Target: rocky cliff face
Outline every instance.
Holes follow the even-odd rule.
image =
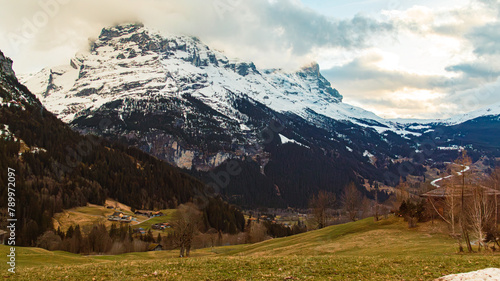
[[[4,56],[4,55],[0,50],[0,71],[3,75],[13,77],[15,77],[15,74],[13,70],[12,69],[12,63],[13,63],[11,59]]]
[[[19,107],[24,108],[26,104],[36,105],[42,107],[40,101],[33,95],[22,85],[18,81],[14,72],[12,68],[12,60],[6,56],[0,51],[0,106],[15,106]]]
[[[248,199],[257,186],[262,186],[260,193],[278,205],[292,202],[296,206],[306,206],[308,197],[321,189],[339,193],[349,181],[392,184],[409,175],[421,176],[427,161],[450,160],[457,156],[457,151],[448,152],[439,148],[457,144],[464,145],[478,138],[460,139],[467,131],[442,135],[435,128],[442,126],[441,133],[449,128],[441,124],[401,124],[385,120],[368,111],[343,103],[342,96],[321,74],[318,64],[312,64],[292,73],[278,69],[259,69],[253,63],[228,58],[221,52],[211,49],[196,38],[186,36],[164,35],[151,31],[140,24],[127,24],[104,29],[88,51],[77,54],[67,65],[45,69],[35,74],[23,77],[22,81],[40,98],[46,107],[79,132],[98,134],[132,145],[182,168],[203,171],[211,171],[229,158],[242,161],[245,172],[229,184],[227,197],[244,198],[245,204],[251,205],[264,199]],[[422,152],[428,143],[432,144],[429,151]]]
[[[107,120],[113,123],[108,135],[119,135],[128,142],[181,167],[209,169],[232,157],[259,156],[265,157],[261,132],[279,112],[295,114],[315,123],[320,115],[325,113],[346,119],[350,118],[349,114],[376,117],[358,108],[351,112],[349,107],[341,103],[342,97],[320,73],[318,64],[313,64],[295,73],[289,73],[278,70],[258,70],[253,63],[228,59],[223,53],[212,50],[195,38],[183,36],[162,36],[148,30],[138,23],[103,29],[99,37],[92,45],[89,52],[77,54],[68,65],[46,69],[34,75],[26,76],[23,80],[54,113],[78,130],[87,133],[93,132],[100,122]],[[334,111],[329,107],[337,105]]]

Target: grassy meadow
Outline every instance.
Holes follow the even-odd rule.
[[[149,230],[154,224],[168,222],[172,222],[173,217],[176,211],[176,209],[167,209],[163,210],[159,210],[164,214],[164,216],[154,217],[151,218],[139,223],[134,225],[133,227],[136,228],[141,227],[145,229],[145,230]]]
[[[251,245],[241,245],[195,250],[190,258],[177,258],[178,251],[169,251],[125,254],[116,256],[92,256],[88,257],[61,252],[50,252],[35,248],[17,248],[17,274],[8,274],[6,262],[1,262],[1,269],[3,280],[197,280],[431,280],[444,275],[493,267],[500,267],[500,255],[490,253],[456,254],[456,243],[442,232],[443,226],[437,223],[425,223],[414,229],[408,229],[406,224],[399,218],[391,218],[376,222],[370,218],[355,222],[326,228],[285,238],[274,239]],[[5,257],[8,247],[0,246],[0,255]]]
[[[64,232],[71,226],[75,227],[78,223],[82,227],[95,225],[98,224],[104,224],[109,229],[113,223],[118,224],[120,223],[108,221],[108,216],[113,214],[116,210],[114,209],[109,209],[104,206],[91,204],[87,204],[87,206],[74,208],[55,214],[53,219],[54,229],[60,227]],[[131,210],[129,206],[108,199],[105,204],[115,207],[126,215],[131,215],[138,220],[130,223],[133,228],[137,228],[141,227],[147,230],[151,229],[151,226],[157,223],[170,222],[176,210],[172,209],[159,210],[164,213],[164,216],[148,218],[148,217],[140,215],[135,215]],[[165,231],[158,231],[154,230],[153,232],[156,236],[158,233],[165,234]]]

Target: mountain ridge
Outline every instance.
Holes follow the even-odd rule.
[[[229,59],[222,52],[213,50],[204,44],[196,37],[172,35],[164,36],[155,31],[151,31],[140,24],[124,24],[103,29],[100,36],[91,46],[90,53],[80,52],[70,60],[68,65],[46,68],[37,73],[22,76],[21,81],[31,89],[44,101],[51,102],[47,97],[52,93],[60,91],[71,92],[73,86],[79,86],[70,83],[81,78],[87,74],[84,70],[76,75],[88,55],[98,51],[101,47],[106,46],[115,39],[119,38],[119,43],[123,43],[129,39],[139,45],[140,49],[125,48],[125,52],[117,53],[116,58],[124,61],[143,55],[147,58],[147,53],[153,51],[166,51],[165,59],[172,54],[172,48],[184,51],[194,50],[189,55],[179,58],[189,61],[196,67],[208,67],[212,65],[218,66],[223,63],[224,68],[229,68],[239,75],[244,76],[251,74],[277,74],[270,80],[275,80],[272,86],[291,82],[285,77],[295,74],[304,78],[310,76],[318,79],[318,92],[321,97],[311,101],[302,99],[301,106],[305,101],[314,104],[310,107],[318,113],[338,120],[352,119],[356,116],[360,116],[360,119],[368,119],[375,120],[389,127],[411,123],[425,124],[430,123],[451,123],[464,122],[480,115],[460,114],[449,118],[424,120],[414,119],[409,120],[399,119],[385,119],[361,108],[342,103],[342,96],[321,74],[318,64],[314,62],[307,65],[295,72],[284,72],[279,69],[257,69],[253,63],[236,59]],[[251,97],[265,104],[276,110],[284,106],[278,104],[285,102],[286,108],[292,108],[298,101],[290,97],[288,100],[281,98],[269,101],[269,95],[262,96],[257,94]],[[53,106],[57,115],[68,123],[72,117],[61,108]],[[285,90],[285,95],[295,95],[298,91],[293,91],[295,84]],[[163,76],[149,77],[146,82],[159,82]],[[339,108],[327,108],[332,103],[340,104]],[[150,89],[161,89],[160,85],[150,85]],[[158,63],[158,61],[145,59],[148,63]],[[495,115],[500,115],[500,108],[496,109]],[[488,106],[473,112],[479,112],[488,108]],[[84,96],[85,92],[76,94],[76,96]],[[89,88],[83,88],[91,92],[96,91]],[[395,126],[396,131],[403,126]],[[325,93],[331,95],[330,99]],[[321,105],[315,107],[315,103]],[[117,74],[123,75],[123,72]]]
[[[443,123],[398,123],[381,118],[368,111],[343,103],[343,97],[321,74],[318,64],[311,64],[296,72],[286,72],[274,69],[259,69],[252,63],[227,58],[222,52],[212,50],[195,37],[170,35],[166,36],[150,31],[141,24],[127,24],[103,29],[98,39],[93,42],[89,52],[77,54],[68,65],[44,70],[23,80],[34,91],[44,104],[77,131],[86,134],[97,134],[138,148],[178,167],[189,170],[206,181],[212,181],[206,173],[216,171],[233,160],[241,161],[244,173],[234,178],[224,190],[226,198],[235,198],[248,206],[260,204],[258,199],[239,200],[255,188],[245,184],[244,179],[258,179],[262,194],[274,194],[268,196],[275,205],[290,203],[294,206],[306,206],[308,197],[320,190],[328,190],[340,195],[343,187],[352,181],[361,189],[377,185],[393,186],[408,176],[424,177],[425,166],[436,161],[449,161],[457,157],[458,148],[467,146],[474,150],[474,143],[482,144],[474,156],[482,153],[494,155],[500,153],[494,143],[483,139],[475,132],[465,138],[471,127],[452,128]],[[103,119],[111,124],[106,131],[96,130]],[[429,142],[433,144],[430,152],[422,153],[422,146]],[[482,126],[489,127],[498,125],[482,122]],[[412,166],[411,172],[401,167]]]
[[[92,135],[82,136],[45,109],[34,95],[25,87],[18,82],[13,71],[9,69],[11,61],[0,52],[0,64],[7,67],[0,68],[0,169],[10,172],[0,174],[0,199],[7,203],[8,188],[11,197],[15,192],[15,218],[23,223],[16,224],[16,245],[35,245],[38,237],[53,226],[52,219],[55,213],[78,206],[84,206],[88,203],[103,205],[107,198],[112,198],[138,209],[156,209],[175,208],[180,204],[188,202],[198,203],[199,209],[207,215],[206,227],[215,227],[224,232],[243,231],[244,219],[240,211],[217,196],[204,193],[204,184],[197,179],[164,162],[136,148],[126,146]],[[0,211],[5,217],[7,213],[7,205],[3,205]],[[2,219],[0,226],[5,228],[7,221]],[[101,124],[98,129],[105,130],[107,124]],[[220,218],[229,224],[219,223]],[[214,208],[221,211],[215,215]]]

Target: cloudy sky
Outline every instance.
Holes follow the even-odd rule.
[[[44,67],[65,64],[79,50],[88,48],[89,39],[97,37],[102,27],[125,22],[142,22],[147,26],[165,33],[187,34],[197,36],[211,47],[225,51],[228,56],[253,61],[261,68],[281,68],[293,70],[316,60],[320,65],[323,75],[343,94],[345,102],[365,108],[387,118],[443,118],[458,113],[465,113],[500,101],[500,2],[496,0],[230,0],[36,0],[0,0],[0,49],[15,61],[14,70],[18,73],[34,72]]]

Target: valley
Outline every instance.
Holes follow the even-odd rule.
[[[51,252],[35,248],[19,248],[19,274],[15,277],[9,277],[5,280],[37,280],[41,278],[55,280],[107,279],[122,280],[262,280],[344,280],[348,279],[365,280],[428,280],[452,273],[471,271],[489,267],[499,267],[500,258],[497,254],[485,253],[470,255],[457,254],[453,240],[443,233],[443,224],[438,222],[424,224],[415,229],[408,230],[405,224],[400,219],[392,217],[375,223],[371,218],[343,225],[333,226],[286,238],[274,239],[256,244],[211,248],[196,250],[189,259],[177,259],[178,251],[170,251],[135,253],[113,256],[83,256],[60,252]],[[2,255],[6,250],[6,246],[0,246]]]
[[[436,120],[386,119],[362,108],[345,103],[343,95],[325,76],[316,61],[296,69],[262,68],[250,60],[237,58],[206,44],[198,37],[157,31],[142,23],[122,23],[102,28],[66,65],[46,67],[36,73],[16,75],[12,68],[13,61],[0,52],[0,170],[17,172],[0,174],[0,202],[17,201],[15,212],[2,205],[0,229],[5,229],[13,212],[17,218],[15,250],[0,244],[0,254],[5,256],[16,250],[17,274],[8,275],[6,262],[0,267],[5,280],[431,280],[448,274],[500,266],[499,248],[500,146],[500,103],[495,103],[469,113]],[[16,194],[6,189],[7,181],[16,183]],[[8,232],[0,232],[0,239],[6,240]]]
[[[258,69],[253,62],[229,58],[221,51],[212,49],[197,38],[175,35],[164,36],[142,24],[123,24],[103,29],[98,38],[91,43],[90,51],[80,51],[67,65],[46,68],[37,73],[21,76],[21,80],[42,102],[51,112],[70,125],[72,129],[83,134],[95,134],[111,140],[136,147],[177,167],[212,186],[229,202],[249,209],[262,207],[285,208],[306,208],[308,198],[321,190],[332,192],[340,197],[343,187],[352,181],[370,191],[375,186],[384,191],[379,195],[385,198],[390,196],[393,187],[410,178],[422,178],[428,167],[455,160],[465,147],[474,162],[483,161],[485,170],[493,167],[500,152],[497,142],[500,111],[498,104],[466,114],[442,120],[429,120],[418,123],[413,120],[386,120],[370,112],[342,102],[343,97],[322,75],[318,64],[312,63],[293,73],[278,69]],[[231,175],[226,172],[229,166],[237,167]],[[105,130],[99,129],[103,122],[108,126]],[[360,188],[367,197],[374,198],[365,190]],[[425,176],[421,181],[426,184]]]

